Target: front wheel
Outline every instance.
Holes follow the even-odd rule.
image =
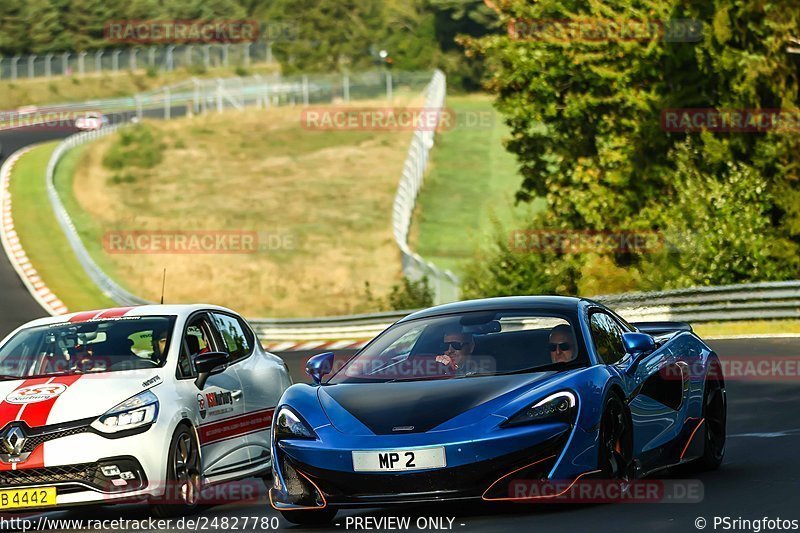
[[[601,471],[603,478],[613,480],[630,481],[633,477],[633,443],[631,421],[626,410],[624,402],[615,394],[610,394],[605,403],[600,425],[600,430],[598,461],[598,467]]]
[[[281,511],[283,518],[292,523],[300,525],[326,525],[331,523],[337,514],[337,509],[327,508],[328,509],[316,510],[307,510],[285,511]]]
[[[177,516],[192,514],[198,510],[201,490],[201,461],[196,439],[190,429],[183,425],[178,427],[173,437],[169,448],[166,491],[162,502],[152,506],[153,513],[158,517]]]

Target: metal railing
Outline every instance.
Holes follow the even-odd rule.
[[[98,74],[106,72],[133,71],[144,69],[163,71],[172,71],[178,68],[198,68],[209,69],[213,67],[246,66],[256,63],[273,63],[272,42],[249,42],[243,43],[198,44],[153,46],[122,49],[101,50],[4,57],[0,55],[0,80],[9,80],[14,81],[24,78],[28,79],[45,77]]]
[[[787,319],[800,319],[800,281],[768,282],[654,292],[646,292],[601,296],[592,299],[607,305],[629,321],[686,321],[694,323],[752,320]],[[262,342],[299,341],[353,339],[366,340],[371,339],[390,325],[413,311],[396,312],[333,318],[270,320],[256,319],[251,321]]]
[[[113,132],[129,123],[132,118],[145,116],[169,119],[182,114],[199,113],[251,106],[291,105],[321,102],[345,101],[385,96],[389,99],[400,86],[413,90],[421,90],[430,78],[430,73],[412,72],[391,73],[375,71],[359,74],[341,75],[300,76],[289,78],[276,77],[268,79],[259,76],[205,81],[193,80],[129,98],[48,107],[54,109],[77,111],[90,109],[119,114],[115,118],[121,122],[98,130],[72,135],[61,142],[50,157],[46,172],[47,193],[58,222],[77,257],[89,277],[109,298],[122,305],[136,305],[150,303],[126,290],[104,273],[92,258],[80,238],[74,224],[59,197],[54,183],[56,168],[63,157],[70,149]]]
[[[393,231],[395,240],[401,252],[403,272],[408,279],[416,281],[426,278],[432,289],[435,303],[439,304],[458,300],[460,294],[458,278],[451,272],[442,270],[412,251],[408,243],[408,239],[417,197],[422,187],[430,151],[434,145],[435,128],[420,126],[414,133],[404,165],[400,182],[393,206]],[[429,113],[441,113],[444,109],[446,90],[446,79],[443,73],[437,69],[427,88],[424,109]]]

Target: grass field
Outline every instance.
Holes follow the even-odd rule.
[[[103,295],[91,281],[76,258],[60,228],[47,199],[44,176],[47,163],[56,143],[47,143],[33,149],[22,157],[14,166],[11,177],[10,190],[12,197],[12,212],[16,229],[23,247],[30,260],[48,286],[70,310],[83,310],[110,306],[114,303]]]
[[[227,305],[249,316],[320,316],[369,311],[363,294],[366,281],[375,295],[384,295],[400,278],[400,260],[391,232],[391,207],[410,138],[410,132],[336,131],[311,131],[300,126],[300,107],[234,112],[144,124],[151,140],[147,146],[125,145],[120,132],[71,154],[60,168],[57,187],[88,249],[101,267],[132,292],[153,301],[160,297],[162,269],[167,268],[167,302],[203,301]],[[187,231],[255,233],[270,245],[253,253],[152,253],[152,248],[124,254],[108,245],[110,237],[133,231],[178,233]],[[136,167],[130,156],[122,169],[111,169],[102,163],[107,154],[130,148],[139,156],[157,152],[158,165]],[[371,104],[361,101],[360,109]]]
[[[447,106],[456,113],[456,127],[438,133],[435,147],[431,153],[431,164],[418,200],[412,228],[412,249],[438,266],[458,272],[463,264],[474,256],[476,249],[486,245],[495,233],[495,221],[507,228],[516,228],[533,213],[543,208],[543,202],[514,206],[514,195],[521,182],[514,156],[506,151],[501,140],[509,133],[500,115],[493,109],[489,95],[448,96]]]
[[[149,74],[145,70],[132,71],[122,70],[116,73],[91,74],[84,76],[63,76],[48,78],[19,79],[15,81],[0,81],[0,101],[4,110],[11,110],[28,105],[38,105],[130,96],[140,92],[148,91],[194,77],[200,78],[229,77],[237,75],[234,67],[224,68],[220,67],[201,72],[191,72],[185,69],[179,69],[169,72],[157,72]],[[274,64],[264,64],[251,66],[247,71],[252,74],[262,74],[275,72],[278,67]]]

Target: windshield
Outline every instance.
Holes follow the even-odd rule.
[[[175,320],[175,316],[150,316],[146,317],[124,317],[117,319],[105,319],[76,323],[63,323],[29,328],[19,331],[0,348],[0,373],[3,379],[22,379],[37,376],[50,376],[79,373],[95,373],[154,368],[163,366],[169,346],[171,334]]]
[[[587,364],[587,358],[576,342],[573,326],[566,317],[515,312],[474,312],[411,321],[393,326],[364,350],[346,363],[327,383],[348,383],[463,378],[564,369]]]

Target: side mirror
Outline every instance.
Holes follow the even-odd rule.
[[[202,390],[208,378],[213,375],[221,373],[226,369],[229,357],[228,353],[220,352],[208,352],[197,355],[194,360],[195,368],[197,372],[197,378],[195,383],[198,388]]]
[[[319,385],[321,382],[323,377],[331,372],[333,368],[334,356],[334,352],[326,352],[312,357],[308,361],[306,365],[306,373],[311,377],[315,384]]]
[[[631,354],[632,359],[625,371],[628,374],[632,374],[644,358],[651,353],[656,350],[657,346],[653,337],[645,333],[631,332],[623,333],[623,343],[626,353]]]

